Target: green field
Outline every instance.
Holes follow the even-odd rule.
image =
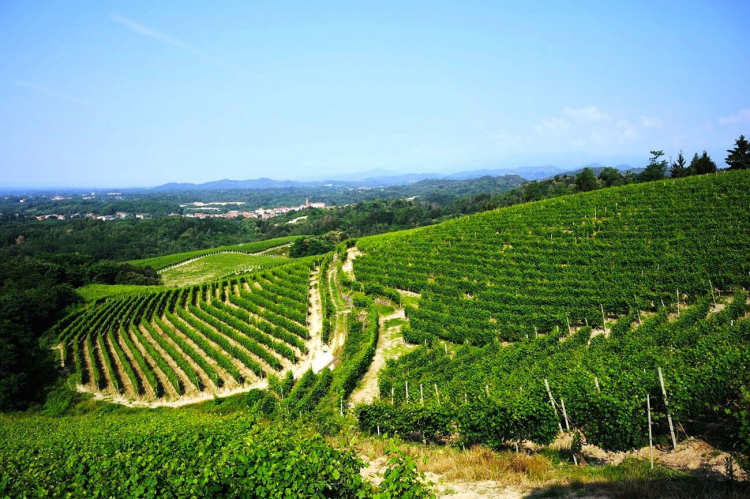
[[[245,253],[259,253],[278,246],[288,244],[293,242],[301,236],[290,236],[268,240],[252,242],[193,251],[168,255],[126,262],[135,265],[150,266],[157,270],[160,270],[187,260],[214,253],[233,251]]]
[[[116,297],[147,292],[153,292],[166,290],[165,286],[151,286],[129,285],[117,285],[95,284],[90,284],[75,290],[87,301],[95,301],[103,298],[112,297]]]
[[[282,264],[289,261],[282,257],[255,256],[242,253],[220,253],[199,257],[194,261],[165,269],[160,273],[164,286],[182,286],[196,284],[217,279],[231,275],[235,275],[253,270]]]

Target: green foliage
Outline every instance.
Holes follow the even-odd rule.
[[[690,171],[686,165],[686,161],[683,155],[682,151],[680,151],[676,160],[671,164],[670,171],[670,178],[681,178],[689,175]]]
[[[149,266],[159,270],[190,260],[210,255],[233,252],[238,253],[249,254],[262,252],[272,248],[297,241],[298,237],[292,236],[261,241],[229,245],[173,254],[145,259],[131,261],[127,263],[137,266]]]
[[[179,412],[152,412],[118,415],[96,414],[74,418],[53,419],[38,417],[12,421],[0,420],[0,497],[90,497],[271,497],[352,498],[369,497],[371,488],[358,474],[362,464],[353,452],[336,450],[319,435],[306,431],[269,424],[258,424],[254,419],[239,415],[221,417],[189,411]]]
[[[745,170],[750,169],[750,143],[745,139],[744,135],[741,135],[735,142],[735,146],[733,149],[727,150],[728,155],[725,160],[726,164],[733,170]]]
[[[594,190],[598,188],[597,180],[591,168],[585,168],[575,177],[575,184],[579,192],[586,192]]]
[[[333,250],[338,243],[348,238],[347,234],[340,232],[329,232],[323,235],[312,237],[302,237],[294,241],[290,249],[290,257],[297,258],[308,256],[312,256],[327,253]]]
[[[374,499],[397,499],[401,498],[420,499],[427,499],[434,498],[435,494],[431,492],[425,481],[424,473],[418,471],[416,463],[412,457],[400,451],[397,445],[391,444],[386,449],[387,463],[388,467],[384,473],[378,492],[374,495]]]
[[[707,317],[711,298],[705,298],[670,322],[665,310],[638,325],[631,315],[626,315],[613,326],[608,339],[600,334],[587,343],[591,328],[586,326],[562,342],[559,334],[540,336],[504,348],[492,343],[482,348],[462,346],[453,356],[440,348],[421,347],[388,364],[379,377],[380,397],[385,401],[357,407],[360,430],[374,434],[378,425],[381,431],[405,436],[415,432],[425,441],[447,441],[446,434],[455,435],[466,445],[478,443],[500,448],[507,442],[528,440],[541,444],[552,442],[562,421],[560,405],[563,400],[571,424],[585,435],[588,442],[609,450],[623,451],[642,446],[647,435],[645,398],[650,394],[656,435],[668,435],[657,367],[663,369],[672,415],[677,422],[691,420],[714,406],[736,397],[747,378],[741,374],[750,357],[744,345],[750,335],[750,320],[745,318],[747,293],[738,292],[721,312]],[[556,417],[545,387],[546,379],[559,409]],[[424,388],[424,406],[420,399],[420,386]],[[411,396],[406,399],[406,382]],[[432,390],[439,387],[439,396]]]
[[[651,151],[652,157],[650,158],[649,163],[643,171],[638,176],[638,180],[641,182],[648,182],[662,179],[665,177],[668,165],[667,161],[660,158],[664,155],[663,151],[659,150],[657,151]]]
[[[632,311],[654,310],[663,302],[673,308],[676,291],[693,298],[709,292],[709,280],[719,289],[750,285],[747,253],[750,237],[743,229],[750,221],[750,176],[742,172],[730,172],[714,177],[693,177],[667,182],[632,185],[499,210],[419,230],[360,239],[358,245],[364,254],[353,262],[357,281],[369,286],[415,291],[422,295],[418,308],[406,308],[412,330],[457,343],[486,344],[495,340],[516,341],[535,334],[567,329],[566,314],[572,327],[583,326],[602,327],[602,306],[606,314],[626,315]]]
[[[716,164],[710,158],[705,150],[700,157],[696,152],[687,170],[693,175],[701,175],[716,172],[717,168]]]

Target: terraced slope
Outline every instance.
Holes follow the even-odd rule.
[[[75,317],[69,318],[60,335],[64,365],[75,365],[78,384],[86,390],[122,400],[152,402],[162,399],[178,401],[226,391],[249,389],[253,386],[260,386],[269,373],[281,373],[291,369],[308,354],[307,342],[310,337],[308,326],[310,263],[293,263],[215,283],[109,299],[97,305],[92,305]]]
[[[512,341],[561,328],[589,325],[601,328],[604,321],[635,310],[651,310],[693,300],[712,291],[750,285],[750,172],[731,172],[723,174],[641,184],[548,200],[494,211],[408,232],[364,238],[356,245],[364,254],[353,263],[358,281],[421,293],[420,307],[409,311],[412,333],[418,342],[436,337],[456,343],[486,344],[497,339]]]

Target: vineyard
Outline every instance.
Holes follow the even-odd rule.
[[[225,280],[163,291],[112,298],[90,306],[58,325],[63,365],[74,366],[78,385],[89,391],[120,400],[151,402],[163,399],[172,401],[264,386],[268,374],[303,369],[309,364],[308,341],[309,282],[314,261],[299,261]]]
[[[200,405],[164,419],[165,433],[159,433],[148,418],[125,424],[149,442],[185,437],[177,452],[208,442],[197,474],[216,467],[208,482],[234,492],[234,469],[253,463],[252,473],[264,473],[264,446],[273,445],[276,461],[287,453],[305,453],[290,440],[308,442],[315,457],[345,464],[348,484],[356,489],[359,464],[306,433],[280,428],[301,423],[329,436],[345,433],[354,425],[375,439],[385,435],[465,449],[480,444],[496,450],[558,443],[561,434],[570,432],[570,449],[560,457],[568,460],[587,443],[606,451],[631,451],[655,443],[664,450],[709,426],[737,443],[731,452],[750,453],[750,423],[746,411],[750,332],[750,174],[730,173],[632,185],[496,210],[421,229],[341,242],[332,253],[299,259],[278,256],[218,252],[164,260],[163,275],[198,283],[177,287],[91,289],[90,301],[55,325],[61,361],[78,388],[108,402],[137,406],[216,404],[224,396],[243,417],[202,419]],[[111,445],[101,435],[118,424],[112,419],[90,438],[80,426],[57,427],[50,438],[19,434],[18,427],[6,422],[8,453],[0,453],[0,463],[20,480],[31,480],[25,468],[40,465],[42,490],[52,491],[83,457],[102,456],[114,466],[137,447],[129,435],[115,428]],[[172,478],[171,463],[155,442],[147,451],[165,467],[157,483],[176,490],[208,491]],[[340,481],[328,466],[309,470],[319,492]],[[84,490],[96,489],[106,466],[90,464],[96,477],[83,473]],[[251,260],[259,268],[240,268]],[[250,438],[238,437],[252,427]],[[243,454],[239,462],[225,457]]]
[[[680,425],[673,431],[665,422],[670,418],[686,426],[739,396],[748,378],[750,328],[746,291],[750,282],[750,175],[743,171],[630,186],[503,209],[417,230],[359,240],[356,246],[363,254],[352,263],[360,286],[383,296],[397,288],[422,295],[417,305],[405,307],[410,321],[403,338],[422,347],[388,364],[379,377],[380,401],[356,408],[362,431],[408,435],[417,431],[424,440],[441,442],[458,436],[463,445],[482,443],[495,447],[526,441],[548,444],[562,431],[581,431],[588,441],[608,450],[627,450],[647,443],[647,395],[657,436],[685,433]]]
[[[637,310],[650,310],[694,300],[712,291],[750,286],[750,176],[745,172],[731,172],[720,175],[648,183],[554,199],[489,212],[422,229],[362,239],[357,246],[365,254],[353,263],[358,281],[421,293],[420,307],[408,309],[413,335],[429,340],[438,338],[459,344],[483,345],[497,340],[516,341],[540,333],[588,325],[601,330],[604,322]]]

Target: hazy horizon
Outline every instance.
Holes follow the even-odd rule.
[[[727,151],[740,134],[750,135],[750,67],[748,61],[750,4],[727,2],[631,2],[624,6],[587,2],[505,4],[417,2],[370,5],[342,5],[323,2],[280,5],[276,3],[154,4],[145,2],[76,4],[53,2],[0,4],[0,109],[4,118],[0,131],[0,187],[8,189],[153,187],[171,182],[198,183],[227,179],[303,180],[378,169],[404,173],[438,173],[551,164],[568,169],[618,156],[643,162],[651,149],[663,149],[668,157],[707,150],[721,168]]]

